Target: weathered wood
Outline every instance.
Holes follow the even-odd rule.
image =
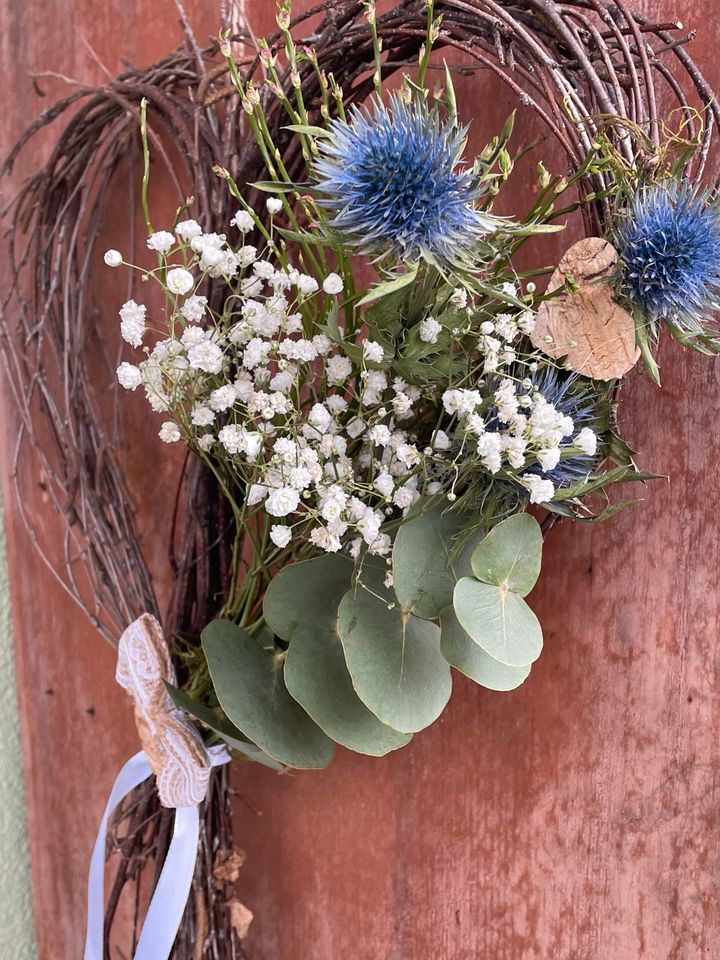
[[[327,771],[279,777],[257,766],[238,769],[237,839],[249,855],[240,877],[240,898],[256,915],[246,944],[251,960],[334,960],[345,955],[356,960],[606,960],[697,960],[715,955],[720,936],[717,890],[720,843],[717,779],[720,706],[717,695],[718,533],[720,365],[664,343],[661,355],[663,390],[633,375],[622,393],[621,422],[644,467],[671,475],[638,493],[644,500],[601,527],[562,524],[549,535],[542,578],[530,599],[545,628],[546,647],[527,684],[513,693],[486,693],[457,675],[452,701],[443,719],[404,750],[377,761],[342,752]],[[136,746],[131,707],[114,682],[114,658],[50,579],[25,540],[11,496],[6,503],[39,943],[44,957],[77,957],[81,950],[86,866],[96,825],[115,769]],[[122,57],[148,63],[180,35],[171,1],[109,5],[68,0],[0,4],[0,39],[8,74],[0,128],[6,145],[46,103],[34,93],[27,71],[48,68],[85,79],[102,75],[81,41],[83,35],[111,71]],[[499,128],[514,103],[496,84],[458,79],[459,112],[474,119],[476,145]],[[714,50],[720,18],[714,0],[697,0],[681,18],[703,31],[691,52],[720,86],[720,66]],[[196,1],[186,5],[201,38],[215,30],[216,9]],[[680,12],[674,3],[644,2],[645,13],[671,19]],[[8,403],[3,418],[5,464],[16,424]],[[163,488],[153,494],[159,517],[146,536],[161,535]],[[35,477],[26,494],[36,514],[44,507]],[[549,242],[545,259],[558,256],[569,242],[567,237]],[[267,29],[268,6],[254,0],[247,7],[261,12]],[[158,542],[153,565],[161,573],[164,543]],[[38,81],[51,95],[59,89],[53,81]],[[131,450],[131,466],[143,458],[142,448]],[[532,123],[527,140],[541,131]]]

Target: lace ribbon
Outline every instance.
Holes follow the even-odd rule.
[[[116,778],[103,816],[91,859],[88,882],[88,915],[84,960],[103,960],[104,918],[104,864],[108,823],[114,810],[130,792],[150,776],[155,775],[161,804],[176,810],[172,837],[164,865],[150,903],[133,960],[168,960],[189,895],[196,861],[199,835],[199,805],[206,797],[211,767],[228,763],[231,757],[224,746],[206,748],[198,731],[184,712],[174,706],[164,682],[177,683],[161,625],[150,614],[143,614],[125,630],[119,641],[116,679],[130,694],[134,702],[136,723],[143,749],[125,764]]]

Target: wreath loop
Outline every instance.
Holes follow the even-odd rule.
[[[144,71],[131,69],[101,88],[81,86],[43,113],[15,147],[2,169],[8,173],[32,137],[46,126],[68,117],[47,164],[24,185],[13,207],[10,240],[14,286],[0,317],[0,332],[8,379],[20,416],[13,468],[17,507],[31,537],[60,583],[111,643],[139,614],[159,614],[148,560],[144,554],[124,468],[122,424],[108,404],[89,353],[95,316],[92,283],[97,241],[113,186],[129,165],[134,179],[142,161],[136,136],[142,98],[147,99],[152,122],[148,132],[157,167],[162,166],[180,205],[193,194],[199,219],[220,230],[235,208],[222,175],[227,170],[237,183],[261,180],[265,165],[242,120],[243,110],[217,43],[201,51],[191,35],[183,47]],[[720,110],[713,92],[684,47],[694,36],[675,23],[656,23],[631,11],[622,0],[443,0],[434,7],[443,20],[435,49],[458,58],[464,74],[488,73],[502,80],[519,110],[538,119],[564,152],[569,172],[580,168],[600,130],[621,160],[653,166],[663,143],[662,117],[677,109],[686,139],[700,143],[685,170],[690,181],[708,180]],[[188,458],[178,494],[169,552],[175,588],[165,630],[197,643],[199,632],[215,611],[213,597],[226,595],[230,576],[229,538],[233,521],[213,479]],[[363,103],[372,91],[375,46],[364,3],[327,1],[292,21],[296,43],[314,49],[319,67],[344,87],[346,103]],[[224,888],[212,878],[212,857],[231,848],[226,772],[218,771],[205,808],[205,869],[198,870],[200,896],[187,912],[175,954],[184,960],[195,957],[194,936],[201,923],[199,903],[213,915],[214,944],[232,942]],[[122,885],[139,877],[138,864],[151,856],[161,859],[166,838],[160,807],[147,795],[128,807],[121,849],[126,853],[111,896],[107,924],[111,925]],[[425,0],[403,0],[376,22],[384,53],[383,71],[386,77],[415,62],[428,30]],[[26,510],[21,490],[28,468],[39,469],[64,531],[62,556],[56,556]],[[592,170],[579,184],[589,201],[582,206],[586,236],[601,236],[612,212],[607,172]],[[267,123],[289,173],[297,176],[303,165],[300,143],[283,128],[287,119],[279,101],[267,98]],[[261,80],[265,64],[246,34],[229,38],[243,78]],[[307,61],[298,67],[306,101],[318,111],[322,92],[315,68]],[[290,91],[294,78],[288,66],[281,75],[283,87]],[[210,299],[222,300],[222,283],[215,284]],[[146,830],[151,809],[157,826]]]

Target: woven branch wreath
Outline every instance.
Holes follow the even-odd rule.
[[[92,283],[102,269],[96,242],[118,180],[167,177],[177,197],[178,216],[137,251],[134,222],[104,257],[110,267],[131,261],[163,290],[164,308],[136,302],[144,287],[138,283],[121,309],[123,339],[150,352],[117,370],[122,387],[142,387],[162,417],[161,439],[188,444],[169,542],[174,594],[163,621],[182,689],[171,689],[176,705],[197,718],[205,735],[272,766],[322,767],[332,756],[333,741],[375,756],[400,747],[441,712],[450,693],[450,665],[496,690],[523,682],[543,643],[539,625],[524,599],[538,576],[543,534],[527,503],[539,503],[547,518],[609,516],[619,505],[597,499],[617,480],[643,479],[614,429],[612,410],[619,379],[642,355],[647,372],[660,379],[652,351],[662,327],[688,347],[714,353],[718,344],[712,321],[720,278],[720,222],[712,189],[691,192],[684,184],[706,183],[719,112],[713,93],[686,52],[680,24],[659,25],[605,0],[411,3],[376,17],[372,5],[353,2],[320,5],[294,21],[281,9],[278,34],[258,49],[240,32],[203,51],[189,32],[185,47],[143,72],[131,70],[103,88],[79,88],[40,117],[9,157],[8,170],[32,135],[73,109],[49,161],[23,188],[14,207],[11,251],[15,283],[1,320],[8,379],[21,415],[14,470],[20,513],[50,569],[111,643],[141,614],[160,616],[125,475],[120,402],[107,394],[115,359],[101,353]],[[173,955],[189,959],[204,937],[207,958],[239,955],[228,860],[232,850],[226,772],[217,770],[205,805],[202,880],[186,912]],[[517,116],[473,163],[464,165],[464,117],[455,117],[453,72],[479,78],[491,73],[509,85]],[[507,221],[492,214],[492,201],[511,176],[515,140],[529,115],[541,121],[567,161],[557,176],[542,170],[532,208]],[[140,862],[165,856],[164,810],[146,784],[122,815],[122,856],[108,904],[108,931],[124,885],[138,880]],[[527,239],[556,227],[572,209],[580,210],[586,236],[539,286],[515,268],[514,254]],[[23,476],[39,467],[65,533],[62,557],[54,554],[23,508]],[[356,288],[351,255],[370,256],[380,279]],[[411,78],[381,102],[381,84],[395,74]],[[442,89],[427,90],[430,65]]]

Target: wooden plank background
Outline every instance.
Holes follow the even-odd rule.
[[[661,352],[663,390],[633,375],[623,392],[621,423],[645,467],[671,476],[643,491],[644,500],[602,527],[562,524],[548,539],[542,578],[531,599],[545,629],[546,649],[525,686],[511,694],[491,694],[456,676],[453,699],[443,718],[402,752],[378,761],[341,752],[328,771],[279,777],[261,768],[238,769],[237,839],[249,854],[240,883],[240,896],[257,915],[246,945],[251,960],[570,960],[706,960],[719,955],[720,927],[717,888],[720,873],[718,641],[719,364],[666,345]],[[94,832],[117,766],[137,748],[130,708],[114,682],[114,657],[45,571],[25,538],[11,494],[5,500],[25,756],[38,939],[41,958],[69,960],[82,952],[86,868]],[[4,149],[62,88],[57,80],[39,79],[40,98],[29,76],[48,69],[83,81],[103,79],[99,61],[114,72],[122,59],[148,64],[182,37],[172,1],[1,0],[0,48],[5,69],[4,109],[0,121]],[[720,87],[720,10],[714,0],[644,2],[635,5],[658,18],[679,18],[702,30],[690,52]],[[476,80],[460,89],[460,113],[473,120],[479,137],[492,133],[514,105],[502,91]],[[185,7],[201,41],[218,27],[216,4],[189,0]],[[17,417],[7,402],[2,417],[5,484]],[[248,0],[247,11],[259,35],[267,30],[272,13],[266,0]],[[37,517],[43,508],[38,478],[28,478],[26,499]],[[28,153],[15,179],[43,156],[47,140]],[[161,508],[145,535],[161,537],[165,520]],[[143,439],[135,465],[158,448]],[[135,476],[135,489],[151,495],[147,480]],[[163,504],[162,484],[154,485],[154,504]]]

